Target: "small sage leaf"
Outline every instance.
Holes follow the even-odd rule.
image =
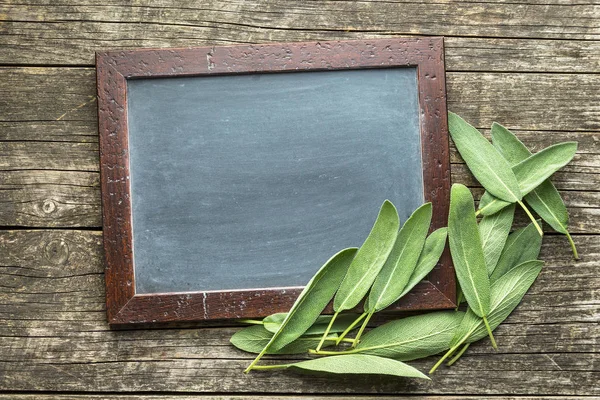
[[[506,273],[515,266],[527,261],[537,259],[541,248],[542,238],[537,233],[532,223],[527,226],[519,229],[511,233],[506,241],[505,246],[501,254],[497,264],[490,277],[491,282],[495,281]]]
[[[426,357],[447,350],[456,330],[464,317],[465,312],[443,311],[409,317],[389,322],[370,331],[363,336],[355,351],[360,353],[392,358],[402,361],[407,361]]]
[[[394,245],[398,232],[400,222],[396,208],[390,201],[386,200],[381,207],[378,217],[369,235],[356,254],[334,298],[334,309],[336,313],[353,308],[364,298],[384,264]]]
[[[426,203],[413,212],[409,219],[405,222],[397,236],[394,246],[386,262],[374,282],[365,305],[365,312],[377,312],[387,307],[394,302],[399,299],[416,266],[424,245],[432,218],[432,203]]]
[[[524,197],[526,201],[541,218],[549,224],[552,228],[558,232],[566,235],[571,244],[574,255],[576,259],[578,258],[577,251],[567,227],[569,218],[566,207],[558,191],[550,180],[546,180],[531,192]],[[528,148],[510,131],[500,124],[494,123],[491,130],[492,136],[492,141],[495,148],[513,165],[517,164],[532,155]]]
[[[491,308],[488,318],[489,323],[492,330],[501,324],[517,306],[521,301],[523,297],[535,280],[542,268],[543,262],[538,260],[527,261],[513,268],[491,285]],[[455,334],[450,347],[452,347],[460,343],[472,343],[485,337],[487,332],[482,320],[469,309]]]
[[[252,353],[260,353],[272,338],[274,334],[260,325],[254,325],[241,330],[235,333],[230,340],[234,346],[241,350]],[[309,349],[313,348],[319,343],[320,337],[316,336],[310,337],[302,336],[277,351],[267,350],[266,354],[302,354],[307,353]],[[336,333],[329,336],[333,339],[337,337]],[[334,344],[333,341],[325,344]]]
[[[364,374],[387,375],[402,377],[430,379],[418,370],[402,362],[376,356],[357,354],[350,355],[342,355],[318,358],[288,365],[287,368],[298,369],[309,372],[321,372],[337,374]]]
[[[460,154],[475,177],[487,191],[502,200],[512,203],[522,200],[522,195],[519,188],[517,179],[508,163],[479,131],[456,114],[449,112],[448,116],[449,130],[452,138]]]
[[[511,229],[514,215],[515,203],[493,215],[483,217],[479,224],[479,229],[488,275],[492,273],[495,268]]]
[[[444,250],[447,238],[447,227],[436,229],[426,240],[424,246],[416,266],[409,280],[399,297],[401,298],[405,295],[427,276],[435,266],[439,260]]]
[[[269,351],[278,351],[305,333],[311,327],[323,310],[331,300],[340,284],[357,252],[357,248],[348,248],[337,253],[325,263],[307,284],[293,305],[277,331],[262,351],[245,371],[250,371],[262,356]]]
[[[358,316],[358,314],[352,313],[339,315],[329,330],[330,333],[339,333],[344,331]],[[305,331],[303,335],[319,335],[325,332],[332,318],[332,315],[320,315],[312,326]],[[287,313],[277,313],[266,317],[263,320],[263,325],[265,329],[273,333],[275,333],[279,328],[287,315]]]
[[[472,195],[466,186],[459,184],[453,184],[451,190],[450,206],[448,222],[448,236],[452,258],[457,277],[464,296],[470,306],[478,316],[485,317],[490,309],[489,280],[481,240],[475,214]]]

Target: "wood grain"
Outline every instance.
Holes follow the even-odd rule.
[[[407,0],[377,1],[284,1],[108,0],[101,3],[90,0],[3,1],[0,9],[0,226],[21,228],[0,233],[0,399],[136,399],[246,398],[255,396],[282,399],[338,397],[342,394],[361,394],[372,399],[411,393],[411,399],[447,400],[491,398],[502,399],[599,398],[598,341],[600,270],[598,200],[599,193],[600,7],[596,0],[479,0],[431,2]],[[486,130],[494,120],[509,126],[534,151],[563,140],[577,140],[580,144],[575,161],[553,177],[567,203],[576,242],[584,257],[580,263],[572,262],[563,236],[546,236],[541,254],[548,264],[523,303],[495,333],[501,348],[496,355],[485,342],[473,346],[454,368],[441,368],[433,383],[392,382],[378,379],[351,379],[336,383],[330,379],[301,377],[287,373],[242,375],[240,371],[251,358],[227,344],[236,327],[109,331],[105,319],[101,232],[69,230],[26,230],[21,227],[101,228],[98,172],[94,50],[367,38],[420,35],[445,35],[449,108]],[[453,180],[470,184],[477,196],[481,192],[451,146]],[[432,365],[433,359],[415,365],[423,369]]]
[[[232,1],[224,3],[213,0],[200,3],[190,0],[179,2],[168,0],[136,2],[133,7],[125,0],[110,1],[100,4],[90,1],[67,1],[46,3],[26,2],[18,7],[0,6],[3,30],[8,33],[0,38],[6,50],[0,54],[0,62],[8,64],[28,64],[93,65],[93,51],[142,47],[179,47],[228,44],[349,39],[415,35],[440,35],[448,37],[448,69],[454,70],[499,71],[598,71],[598,55],[600,47],[592,41],[600,38],[598,23],[600,11],[592,2],[540,1],[503,2],[499,1],[478,2],[453,0],[444,2],[383,1],[340,2],[266,1]]]
[[[307,379],[288,373],[243,375],[240,370],[253,356],[239,351],[227,342],[238,328],[170,329],[111,331],[105,320],[101,234],[97,232],[68,230],[24,231],[0,232],[0,343],[0,371],[4,379],[0,381],[0,390],[85,391],[186,391],[213,392],[217,391],[291,393],[335,393],[352,387],[354,392],[373,393],[478,393],[479,385],[488,385],[488,393],[501,394],[507,385],[520,393],[536,394],[543,378],[545,390],[562,395],[582,393],[598,395],[596,363],[598,346],[600,307],[595,300],[600,294],[600,273],[597,260],[600,255],[600,244],[594,235],[579,235],[574,238],[581,250],[582,260],[574,264],[560,236],[549,236],[544,242],[541,258],[547,261],[542,273],[515,313],[495,331],[500,348],[496,354],[484,340],[473,346],[461,362],[453,368],[441,370],[432,384],[376,379],[343,379],[340,383],[327,378]],[[422,370],[431,366],[435,358],[413,363]],[[292,383],[288,386],[280,384],[282,377]],[[95,379],[99,376],[115,379]]]

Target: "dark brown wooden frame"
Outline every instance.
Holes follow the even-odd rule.
[[[107,313],[110,325],[259,317],[288,310],[302,288],[278,288],[263,290],[145,294],[135,294],[131,204],[130,200],[127,107],[127,80],[133,78],[219,75],[317,70],[336,70],[370,68],[417,67],[425,200],[433,202],[432,230],[446,225],[449,200],[450,179],[443,38],[401,38],[305,43],[293,43],[171,49],[148,49],[128,51],[100,52],[96,54],[104,240],[106,267]],[[455,276],[447,249],[439,263],[428,278],[391,308],[399,310],[441,309],[455,307]],[[245,303],[242,311],[239,305]]]

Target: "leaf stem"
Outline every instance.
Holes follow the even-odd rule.
[[[542,235],[543,237],[543,232],[541,228],[536,220],[529,210],[522,201],[519,200],[518,203],[522,208],[528,216],[536,228],[541,237]]]
[[[258,325],[263,325],[263,321],[261,320],[243,319],[244,320],[239,320],[238,322],[247,324]]]
[[[458,290],[459,290],[457,297],[457,305],[455,309],[455,311],[458,311],[460,307],[460,306],[464,299],[464,295],[461,288],[459,286]]]
[[[375,311],[370,311],[367,315],[362,325],[355,338],[354,339],[354,343],[352,344],[352,348],[356,347],[358,344],[363,333],[369,321],[373,315]]]
[[[429,372],[430,375],[434,373],[437,369],[449,356],[455,352],[457,348],[461,345],[464,340],[466,340],[467,336],[464,337],[462,341],[450,349],[444,355],[431,369]]]
[[[331,329],[335,320],[339,314],[339,310],[338,312],[335,312],[330,321],[316,349],[316,351],[319,351],[323,345],[324,342],[328,336],[329,332]]]
[[[359,317],[355,319],[352,323],[338,338],[335,345],[339,345],[339,344],[351,330],[355,329],[354,328],[361,320],[367,316],[367,313],[363,312]]]
[[[488,335],[490,338],[492,345],[492,346],[496,351],[498,348],[495,339],[492,333],[492,331],[486,316],[484,316],[483,319],[487,332],[488,330]]]
[[[577,250],[574,242],[569,232],[567,231],[566,230],[566,235],[568,239],[572,249],[574,257],[575,260],[579,260],[579,258]]]
[[[318,355],[341,355],[354,354],[358,353],[362,351],[362,349],[355,349],[340,351],[328,351],[322,350],[318,351],[310,349],[308,352],[309,354]]]
[[[280,369],[284,369],[289,367],[293,364],[281,364],[277,365],[267,365],[255,366],[251,369],[258,370],[263,370]]]
[[[470,345],[470,343],[466,343],[456,356],[453,357],[447,364],[447,366],[450,366],[454,364],[464,353],[468,348]]]

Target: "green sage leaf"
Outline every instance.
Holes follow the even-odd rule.
[[[413,367],[399,361],[375,356],[358,354],[342,355],[318,358],[287,365],[288,368],[312,372],[323,372],[337,374],[365,374],[386,375],[426,379],[430,380],[428,377]]]
[[[424,246],[416,266],[409,280],[399,297],[401,298],[405,295],[427,276],[435,266],[439,260],[444,250],[447,238],[447,227],[436,229],[426,240]]]
[[[353,313],[348,313],[339,315],[329,330],[330,333],[341,333],[360,315]],[[332,315],[320,315],[312,326],[305,331],[303,335],[319,335],[325,332],[332,318]],[[270,332],[275,333],[279,329],[287,314],[288,313],[278,313],[265,317],[263,320],[263,327]]]
[[[514,215],[515,204],[512,205],[492,215],[483,217],[479,224],[479,229],[484,255],[485,262],[487,267],[488,275],[491,275],[495,268],[511,229]]]
[[[577,150],[577,142],[565,142],[550,146],[512,166],[512,169],[517,179],[520,191],[523,195],[527,195],[541,184],[555,172],[570,162]],[[489,215],[496,211],[509,205],[509,201],[501,201],[504,199],[494,199],[493,193],[488,190],[491,194],[482,196],[479,207],[480,211],[483,215]],[[510,157],[514,157],[514,152]]]
[[[426,357],[447,350],[456,330],[464,317],[465,312],[441,311],[401,319],[389,322],[366,333],[354,351],[360,353],[392,358],[402,361],[407,361]]]
[[[568,231],[568,226],[569,216],[565,205],[558,191],[549,179],[541,184],[524,197],[526,202],[531,205],[534,211],[556,231],[566,235],[571,243],[575,257],[578,258],[577,252],[574,244]],[[492,126],[492,138],[493,144],[504,157],[512,164],[517,164],[532,155],[525,145],[510,131],[500,124],[494,123]]]
[[[507,161],[503,158],[487,139],[476,129],[456,114],[449,112],[448,116],[449,130],[452,138],[460,154],[475,177],[485,189],[499,199],[512,203],[520,201],[522,197],[516,177]]]
[[[513,232],[509,235],[504,248],[501,254],[497,264],[490,277],[490,281],[492,282],[497,280],[515,266],[524,262],[537,259],[541,248],[542,240],[533,224],[528,225]]]
[[[266,346],[273,337],[273,333],[264,328],[261,324],[248,327],[237,332],[233,335],[230,341],[234,346],[241,350],[252,353],[260,353]],[[303,354],[308,352],[308,350],[313,348],[319,343],[320,337],[318,336],[306,337],[308,336],[302,336],[278,350],[267,350],[266,354]],[[336,338],[338,334],[331,334],[330,338]],[[334,341],[325,344],[334,345]]]
[[[503,322],[517,306],[533,283],[540,272],[543,264],[543,261],[534,260],[527,261],[515,267],[501,277],[491,285],[491,307],[488,319],[492,331]],[[469,309],[456,332],[449,347],[453,347],[460,343],[471,343],[481,339],[487,336],[487,331],[483,322],[471,309]]]
[[[424,245],[432,218],[432,203],[425,203],[415,211],[404,224],[398,234],[393,248],[388,258],[374,282],[364,307],[366,312],[377,312],[387,307],[394,302],[399,299],[416,266]]]
[[[340,284],[357,252],[357,248],[348,248],[339,252],[328,260],[309,282],[301,293],[267,346],[267,350],[277,351],[293,341],[305,333],[314,323],[323,310],[331,300]]]
[[[484,317],[488,314],[490,305],[489,280],[479,230],[476,219],[472,195],[466,186],[459,184],[453,184],[451,190],[450,206],[448,222],[448,236],[452,258],[457,277],[464,296],[470,306],[478,316]]]
[[[397,210],[390,201],[386,200],[381,207],[376,221],[369,235],[356,254],[334,298],[334,312],[338,312],[350,309],[356,306],[366,295],[389,255],[394,245],[400,224]]]

